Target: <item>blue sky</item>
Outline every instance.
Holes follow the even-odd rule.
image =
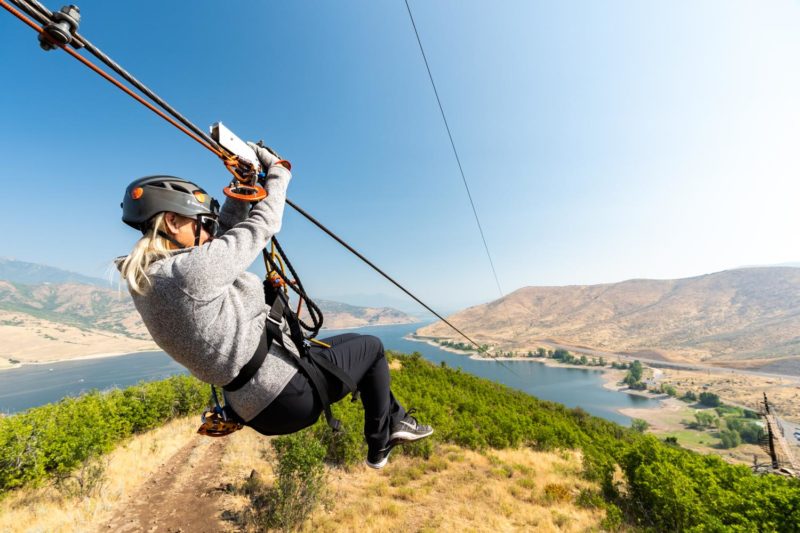
[[[523,286],[612,282],[635,277],[666,278],[690,276],[744,265],[781,263],[798,260],[800,140],[800,8],[798,2],[681,1],[535,2],[418,1],[410,1],[503,287],[508,292]],[[498,295],[403,1],[283,2],[82,2],[82,33],[203,128],[220,119],[245,139],[264,139],[295,165],[289,196],[436,307],[449,310],[494,299]],[[188,177],[220,196],[228,174],[216,158],[61,52],[42,53],[33,32],[4,11],[0,13],[0,70],[3,78],[0,189],[5,209],[0,237],[0,256],[44,263],[92,275],[103,275],[112,257],[126,253],[137,236],[119,221],[119,202],[127,182],[142,175],[165,173]],[[365,302],[359,295],[400,293],[288,209],[282,239],[310,291],[320,297]]]

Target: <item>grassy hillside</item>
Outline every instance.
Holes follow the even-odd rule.
[[[580,454],[565,452],[537,452],[526,448],[478,452],[451,445],[438,446],[439,459],[431,461],[421,457],[395,456],[385,470],[377,472],[362,466],[327,469],[326,505],[315,508],[301,529],[305,531],[497,531],[520,530],[585,532],[600,529],[605,511],[575,502],[583,490],[597,490],[597,484],[582,479]],[[247,429],[220,441],[196,436],[197,417],[176,419],[155,430],[133,437],[104,458],[102,486],[80,497],[53,484],[13,491],[0,501],[0,531],[12,533],[27,531],[68,532],[93,530],[116,531],[239,531],[252,529],[244,517],[251,506],[249,498],[236,490],[255,472],[266,483],[274,482],[274,458],[269,439]]]
[[[406,406],[419,408],[421,418],[437,428],[433,438],[394,453],[386,471],[365,473],[358,465],[366,455],[361,430],[363,413],[359,405],[343,401],[335,406],[347,429],[333,436],[322,422],[299,434],[272,440],[274,451],[262,450],[274,466],[275,478],[267,470],[221,489],[240,505],[220,509],[217,518],[223,514],[240,527],[300,523],[311,518],[313,525],[334,528],[336,515],[355,526],[373,520],[407,520],[405,513],[410,513],[418,527],[455,527],[497,528],[568,527],[570,514],[561,518],[555,502],[585,518],[584,526],[613,528],[625,524],[672,531],[790,530],[800,524],[800,482],[775,476],[755,476],[746,467],[730,465],[715,456],[701,456],[591,416],[580,410],[544,401],[453,369],[431,365],[417,356],[400,356],[395,363],[393,391]],[[0,420],[0,488],[13,495],[47,479],[70,479],[69,472],[83,471],[118,442],[197,406],[198,389],[190,378],[174,378],[163,383],[46,406]],[[216,470],[200,469],[180,475],[180,466],[196,456],[207,466],[210,457],[200,453],[196,443],[174,461],[166,463],[163,483],[194,477],[214,483]],[[299,515],[291,505],[310,500],[309,489],[316,487],[324,493],[359,495],[329,510],[311,505]],[[232,446],[235,439],[215,443],[218,447]],[[175,499],[173,511],[180,513],[182,499]],[[416,515],[416,502],[425,506],[424,514]],[[165,493],[182,495],[182,491],[165,488]],[[514,523],[517,507],[524,519]],[[487,502],[496,503],[495,507],[480,507]],[[214,447],[214,458],[223,451]]]
[[[645,357],[661,357],[675,361],[733,360],[800,355],[800,268],[771,267],[733,270],[679,280],[633,280],[603,285],[522,288],[496,301],[467,309],[448,318],[480,341],[525,349],[536,348],[536,340],[554,340],[566,344],[616,352],[640,352]],[[441,322],[418,330],[420,335],[453,339],[453,334]]]

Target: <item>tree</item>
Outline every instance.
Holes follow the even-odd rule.
[[[716,417],[711,413],[703,411],[698,411],[694,413],[694,415],[696,420],[699,427],[704,428],[713,426],[715,421],[717,417]]]
[[[604,366],[606,365],[606,361],[605,360],[603,356],[599,357],[599,363],[598,361],[599,366]]]
[[[641,363],[639,360],[635,360],[631,365],[629,369],[629,374],[632,378],[633,382],[637,382],[641,380],[643,372],[643,368]]]
[[[639,360],[635,360],[629,367],[628,372],[623,382],[627,384],[633,388],[633,386],[641,382],[641,378],[643,373],[643,368]],[[646,387],[642,387],[643,390]]]
[[[677,390],[673,386],[665,384],[662,384],[661,391],[671,397],[675,397],[677,394]]]
[[[702,392],[699,396],[699,400],[700,404],[709,407],[717,407],[721,404],[719,396],[713,393],[707,392]]]
[[[681,400],[688,402],[692,402],[697,401],[697,396],[695,392],[691,391],[686,391],[682,397],[681,396]]]
[[[742,441],[751,444],[759,444],[765,433],[763,427],[756,423],[749,421],[743,422],[738,432]]]
[[[631,428],[635,431],[639,433],[644,433],[650,426],[648,422],[642,419],[633,418]]]
[[[545,348],[541,347],[539,347],[538,349],[537,347],[536,353],[537,357],[543,358],[547,357],[547,351]]]
[[[588,363],[588,357],[587,359],[586,355],[581,355],[580,359],[579,360],[579,364],[583,365],[587,365]]]
[[[561,349],[559,348],[554,351],[552,357],[558,360],[562,360],[562,361],[566,359],[571,355],[567,350]]]
[[[720,432],[721,446],[722,448],[729,449],[735,448],[741,444],[741,439],[739,433],[729,430],[724,430]]]

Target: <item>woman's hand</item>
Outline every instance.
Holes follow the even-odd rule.
[[[261,143],[258,144],[251,142],[246,143],[254,150],[262,165],[265,173],[268,171],[271,166],[282,159],[275,151]]]

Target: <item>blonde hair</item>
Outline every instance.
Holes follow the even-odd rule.
[[[148,268],[156,261],[170,255],[169,241],[158,235],[159,230],[163,231],[165,214],[163,211],[148,222],[149,228],[136,244],[128,256],[119,259],[119,268],[121,277],[126,280],[130,290],[138,294],[143,295],[147,293],[151,287],[151,282],[147,272]]]

